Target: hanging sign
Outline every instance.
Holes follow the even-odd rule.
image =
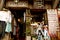
[[[59,28],[58,21],[57,10],[55,9],[47,9],[48,21],[49,28],[49,32],[52,34],[56,34],[57,28],[58,26]]]
[[[6,3],[6,7],[28,7],[28,2],[27,1],[23,1],[16,3],[12,1],[10,1]]]

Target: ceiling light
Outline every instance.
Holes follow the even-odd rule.
[[[18,0],[14,0],[15,3],[18,3],[20,1]]]

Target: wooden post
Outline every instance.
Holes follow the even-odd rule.
[[[53,8],[54,10],[57,6],[59,2],[59,0],[55,0],[54,5],[53,3]]]
[[[4,5],[4,1],[6,0],[0,0],[0,10],[2,10]]]

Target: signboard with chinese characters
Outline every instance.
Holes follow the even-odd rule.
[[[49,28],[49,32],[53,34],[56,34],[57,28],[59,27],[58,20],[57,10],[55,9],[47,9],[48,21]]]
[[[12,1],[8,1],[6,4],[6,7],[28,7],[28,2],[26,1],[21,1],[17,3],[16,3]]]
[[[43,9],[44,7],[44,1],[42,0],[34,0],[33,7],[37,9]]]

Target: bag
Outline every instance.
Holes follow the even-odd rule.
[[[42,34],[41,30],[38,30],[38,35],[42,35]]]
[[[43,38],[45,36],[43,35],[41,30],[40,30],[37,32],[41,34],[39,35],[42,35]]]
[[[11,23],[8,22],[6,26],[5,32],[9,32],[8,33],[12,31]]]

